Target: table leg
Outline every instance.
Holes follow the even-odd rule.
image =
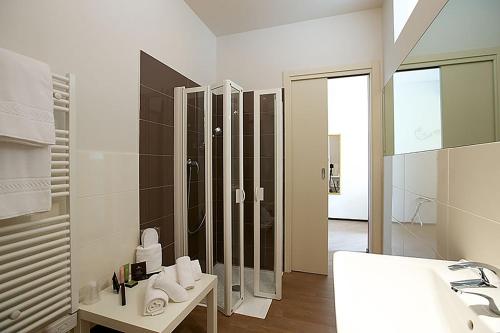
[[[80,319],[79,318],[77,322],[77,326],[75,329],[75,333],[90,333],[90,328],[92,327],[92,323],[89,322],[85,320]]]
[[[215,284],[211,291],[207,294],[207,333],[217,333],[217,285]]]

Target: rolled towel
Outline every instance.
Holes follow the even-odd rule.
[[[172,265],[170,266],[164,267],[164,271],[166,276],[169,280],[176,281],[174,282],[178,283],[176,265]]]
[[[161,269],[162,265],[162,253],[161,244],[157,243],[148,247],[138,246],[136,249],[136,262],[141,262],[146,261],[146,273],[150,273],[155,272]]]
[[[201,279],[203,273],[202,272],[199,260],[192,260],[191,263],[193,273],[193,277],[195,281],[197,281]]]
[[[157,275],[157,278],[153,285],[154,288],[160,289],[165,292],[169,296],[172,301],[177,302],[182,302],[187,301],[189,297],[187,291],[173,279],[171,274],[167,274],[164,270]]]
[[[197,281],[201,279],[203,273],[202,272],[201,267],[198,260],[192,260],[191,263],[192,268],[193,272],[193,277],[195,281]],[[170,266],[164,267],[164,271],[169,278],[176,281],[178,284],[177,272],[176,265],[172,265]]]
[[[187,256],[183,256],[176,259],[177,282],[185,289],[190,289],[194,288],[194,283],[195,283],[193,271],[190,258]]]
[[[157,279],[158,275],[154,275],[149,278],[146,289],[145,293],[144,308],[144,316],[152,316],[160,314],[164,312],[164,310],[168,303],[168,295],[163,290],[154,288],[154,284]]]

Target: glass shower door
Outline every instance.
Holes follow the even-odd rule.
[[[277,299],[281,299],[282,295],[281,281],[282,277],[282,259],[283,229],[282,225],[283,213],[283,131],[282,94],[281,89],[254,91],[254,218],[254,292],[255,296]]]
[[[212,239],[212,171],[211,167],[212,137],[207,119],[211,119],[210,96],[208,87],[184,88],[183,106],[185,121],[184,141],[185,145],[184,153],[185,169],[185,200],[183,204],[185,229],[184,236],[185,253],[193,259],[198,259],[203,272],[212,273],[212,243],[208,240]]]
[[[245,196],[243,189],[243,119],[242,114],[243,90],[231,81],[225,81],[221,84],[212,86],[211,91],[213,116],[212,121],[212,132],[214,148],[213,166],[214,174],[214,199],[213,203],[215,220],[213,238],[215,254],[213,262],[213,271],[218,277],[218,307],[225,315],[231,315],[243,300],[243,237],[243,203]]]
[[[224,92],[223,119],[226,132],[224,137],[224,238],[225,274],[226,278],[225,285],[225,314],[230,316],[243,300],[244,282],[243,241],[243,204],[245,197],[243,186],[243,119],[242,115],[243,105],[243,89],[230,81],[224,81],[223,88]]]

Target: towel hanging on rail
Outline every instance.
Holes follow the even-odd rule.
[[[31,213],[51,210],[50,176],[51,172],[50,145],[55,143],[55,131],[53,109],[53,97],[52,76],[48,65],[38,61],[5,49],[0,48],[0,219],[8,218]]]

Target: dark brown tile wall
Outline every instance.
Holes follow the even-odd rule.
[[[213,139],[213,149],[212,153],[213,159],[212,163],[213,180],[212,184],[213,188],[213,220],[214,224],[213,241],[213,251],[214,265],[218,262],[224,263],[224,244],[223,221],[223,148],[223,135],[216,135]],[[212,94],[212,111],[213,115],[212,120],[212,128],[220,127],[223,131],[223,102],[222,95],[218,95]]]
[[[203,92],[187,94],[187,158],[197,162],[199,167],[192,167],[188,168],[189,188],[188,227],[192,233],[188,233],[188,255],[193,259],[198,259],[204,272],[206,265],[206,223],[202,222],[205,216],[205,171],[204,116],[203,111],[204,99]],[[189,171],[191,174],[189,178]]]
[[[139,127],[139,178],[140,228],[155,227],[160,227],[160,240],[163,251],[163,265],[169,265],[175,263],[174,252],[174,136],[174,87],[180,86],[193,87],[199,85],[141,50],[140,55],[140,114]]]

